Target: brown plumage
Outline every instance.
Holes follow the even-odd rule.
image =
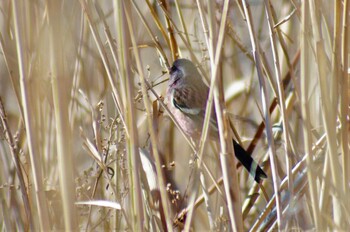
[[[204,83],[200,74],[194,64],[190,60],[184,59],[177,59],[173,64],[170,70],[170,78],[167,91],[167,97],[169,110],[170,110],[186,134],[196,140],[200,138],[205,115],[205,112],[209,89]],[[255,181],[260,182],[261,178],[266,178],[267,176],[261,168],[241,146],[234,140],[233,141],[236,157],[253,177]],[[214,140],[219,141],[217,122],[215,112],[215,108],[211,113],[209,133],[209,137]]]

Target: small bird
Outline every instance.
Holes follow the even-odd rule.
[[[208,86],[204,83],[200,74],[194,64],[189,59],[177,59],[169,70],[170,76],[166,95],[169,109],[186,134],[194,139],[199,139],[201,135],[205,114],[205,112],[209,90]],[[257,183],[260,183],[262,178],[267,178],[267,176],[258,164],[251,158],[250,154],[233,139],[233,143],[236,157],[252,176]],[[209,138],[219,142],[218,129],[215,108],[211,113],[209,132]]]

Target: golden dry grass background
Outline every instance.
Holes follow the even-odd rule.
[[[96,231],[109,230],[148,231],[177,230],[210,231],[325,230],[350,230],[349,180],[350,176],[349,149],[349,13],[349,0],[338,1],[318,0],[248,1],[116,0],[45,1],[41,0],[21,1],[0,1],[0,96],[1,100],[0,147],[0,228],[5,231],[42,230],[79,230]],[[258,186],[241,166],[236,169],[231,143],[222,140],[219,146],[208,141],[196,145],[176,127],[163,104],[168,75],[167,69],[176,57],[188,58],[194,62],[213,91],[210,97],[223,117],[217,119],[224,124],[220,131],[224,137],[231,121],[243,146],[250,151],[269,176]]]

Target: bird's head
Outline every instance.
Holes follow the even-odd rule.
[[[191,81],[195,80],[196,81],[201,81],[201,78],[199,73],[196,67],[190,60],[186,59],[176,59],[169,71],[170,76],[169,85],[171,87],[176,86],[180,84],[187,82],[185,81],[189,81],[190,77],[192,80]]]

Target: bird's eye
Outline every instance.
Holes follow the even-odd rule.
[[[174,64],[170,69],[169,73],[172,74],[176,72],[177,70],[178,72],[178,69]]]

